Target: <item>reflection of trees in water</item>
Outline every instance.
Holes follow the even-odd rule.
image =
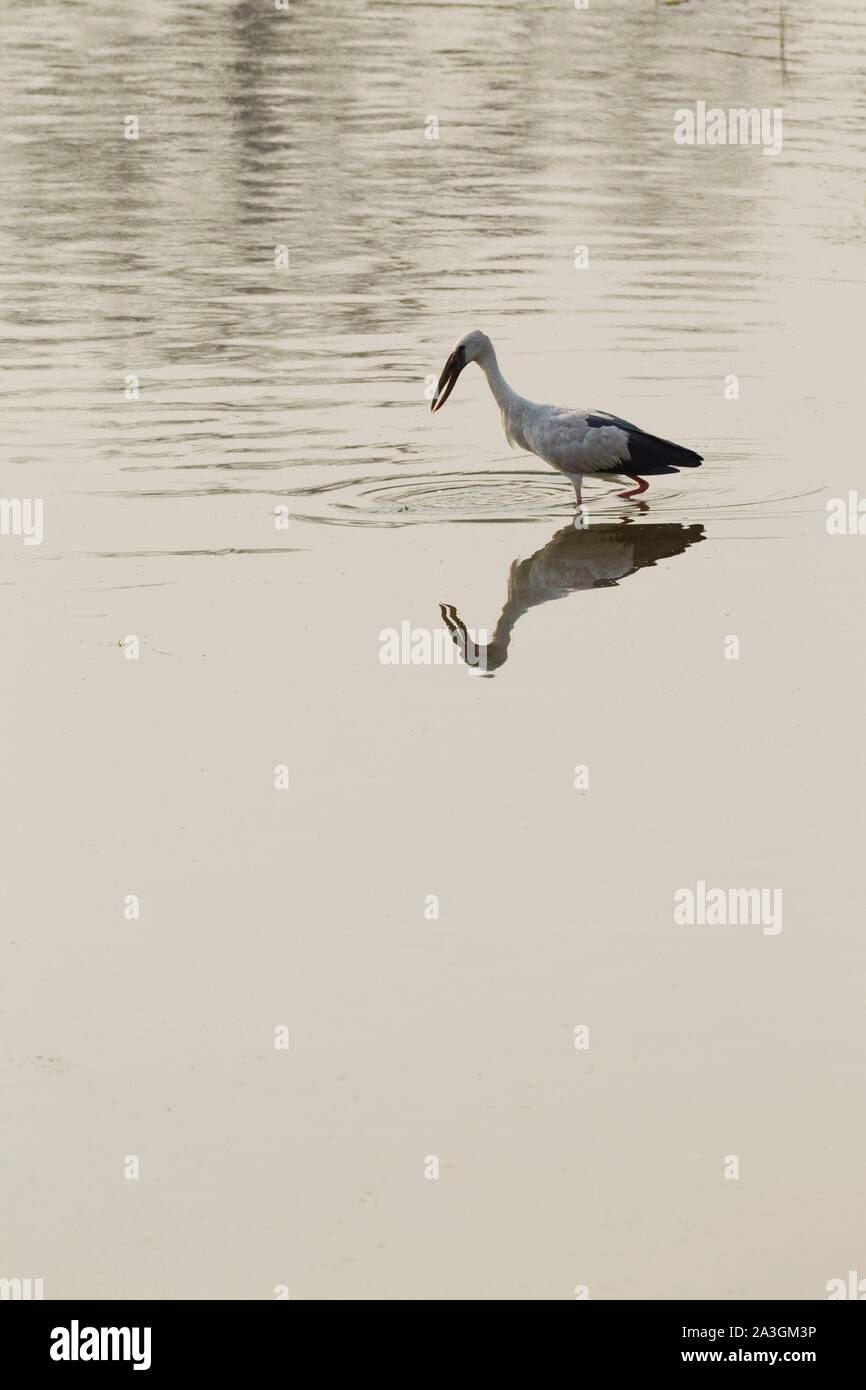
[[[781,95],[777,15],[710,11],[686,18],[663,6],[574,11],[525,5],[365,7],[315,0],[279,12],[258,0],[194,8],[159,3],[132,8],[96,0],[83,13],[60,8],[47,27],[36,11],[11,23],[0,113],[49,117],[27,128],[26,146],[6,146],[6,208],[0,231],[13,261],[102,273],[103,287],[71,292],[91,316],[140,338],[144,323],[160,356],[250,352],[249,341],[410,334],[414,322],[428,320],[443,287],[482,309],[519,313],[547,290],[538,269],[577,240],[603,247],[606,260],[620,260],[619,288],[626,299],[647,299],[652,316],[683,285],[708,304],[748,292],[753,214],[770,162],[743,150],[692,151],[673,146],[673,110],[699,90],[724,103],[771,105]],[[799,7],[786,9],[786,51],[805,63]],[[130,111],[142,116],[141,140],[122,140],[122,118]],[[293,258],[287,277],[273,272],[273,247],[285,243]],[[440,119],[440,140],[425,141],[424,120],[433,111]],[[220,347],[242,336],[247,346]]]

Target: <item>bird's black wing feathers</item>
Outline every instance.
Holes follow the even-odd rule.
[[[637,476],[648,476],[673,473],[682,468],[697,467],[703,462],[702,456],[673,442],[648,434],[637,426],[619,417],[603,412],[596,412],[586,416],[588,426],[594,428],[615,425],[626,433],[628,437],[629,458],[626,470]]]

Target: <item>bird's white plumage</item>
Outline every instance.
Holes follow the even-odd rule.
[[[582,478],[587,475],[623,476],[642,481],[638,475],[677,472],[680,467],[695,467],[702,461],[699,455],[672,443],[650,435],[618,417],[601,412],[567,408],[530,401],[513,390],[502,375],[492,343],[487,335],[475,329],[460,339],[448,359],[433,402],[434,411],[445,401],[462,369],[474,360],[483,370],[492,393],[500,408],[504,433],[509,443],[533,453],[571,479],[580,504]],[[636,466],[634,451],[638,452],[640,466]],[[647,483],[641,482],[640,492]]]
[[[463,347],[467,363],[475,360],[484,372],[491,390],[500,408],[504,433],[510,443],[535,454],[553,467],[567,474],[581,476],[593,473],[612,473],[629,462],[628,435],[616,425],[592,427],[587,419],[591,412],[534,402],[522,397],[511,388],[502,375],[491,339],[476,330],[463,337],[454,348]]]
[[[587,412],[525,401],[518,398],[512,402],[501,403],[503,426],[508,439],[534,453],[552,466],[565,473],[581,475],[598,472],[614,473],[629,460],[628,437],[624,430],[614,425],[594,427],[589,424]]]

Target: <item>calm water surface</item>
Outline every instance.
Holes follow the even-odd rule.
[[[45,544],[2,538],[7,877],[5,962],[9,1114],[3,1275],[45,1277],[47,1296],[269,1297],[283,1283],[295,1297],[568,1298],[584,1282],[596,1297],[813,1297],[864,1258],[860,774],[848,730],[862,707],[863,562],[857,539],[827,536],[824,504],[861,484],[866,12],[851,0],[536,3],[302,2],[280,13],[264,0],[5,6],[0,181],[3,495],[45,498]],[[435,418],[424,394],[458,335],[475,326],[493,336],[507,379],[527,397],[614,411],[707,456],[699,473],[654,481],[643,509],[590,482],[588,526],[575,532],[568,481],[506,445],[481,373],[468,371]],[[685,932],[671,921],[671,892],[697,881],[784,887],[787,917],[777,939],[747,927]],[[472,680],[460,664],[383,667],[382,630],[442,628],[442,605],[493,642],[492,680]],[[673,111],[696,103],[783,108],[784,149],[677,147]],[[127,1154],[141,1156],[141,1181],[123,1179]],[[290,767],[290,795],[272,790],[280,764]],[[728,1154],[740,1155],[741,1181],[722,1178]],[[129,633],[142,641],[138,664],[121,655]],[[124,919],[126,895],[141,896],[141,920]],[[286,1023],[292,1049],[274,1051],[274,1027]],[[590,793],[575,791],[575,766],[590,768]],[[590,1051],[573,1049],[579,1023],[591,1027]]]

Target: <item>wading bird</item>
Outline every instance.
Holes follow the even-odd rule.
[[[647,433],[631,423],[606,412],[589,412],[533,402],[518,395],[506,382],[500,370],[492,342],[483,332],[474,329],[460,339],[448,357],[430,407],[435,412],[445,403],[463,369],[473,360],[481,367],[501,411],[504,432],[509,443],[535,454],[570,479],[574,488],[577,507],[582,506],[582,483],[585,476],[630,480],[638,486],[619,495],[624,498],[633,498],[647,490],[646,477],[676,473],[682,468],[698,467],[703,461],[700,455],[679,445]]]

